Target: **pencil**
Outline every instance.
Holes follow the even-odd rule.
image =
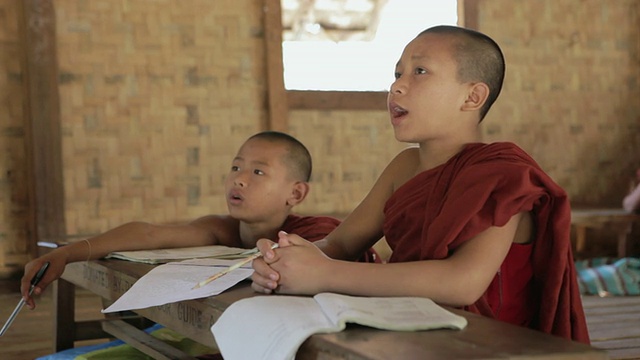
[[[208,284],[209,283],[217,279],[234,270],[239,268],[263,255],[259,252],[257,252],[248,257],[243,259],[236,263],[230,266],[224,270],[215,274],[204,280],[195,285],[192,289],[197,289]],[[271,248],[274,249],[278,247],[278,244],[273,244]]]

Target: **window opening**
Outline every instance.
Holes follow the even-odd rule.
[[[394,67],[405,45],[421,31],[431,26],[440,24],[457,25],[457,0],[282,0],[283,28],[283,60],[285,89],[290,90],[376,91],[386,91],[392,82]]]

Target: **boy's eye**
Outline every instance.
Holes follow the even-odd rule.
[[[231,171],[233,171],[234,172],[239,171],[239,167],[235,165],[232,165],[231,167]]]
[[[396,80],[400,78],[401,77],[401,73],[399,72],[395,72],[394,75],[394,77]]]
[[[415,70],[415,74],[425,74],[427,72],[426,69],[422,68],[416,68]]]
[[[258,169],[254,169],[254,174],[259,175],[264,175],[264,172],[263,171]]]

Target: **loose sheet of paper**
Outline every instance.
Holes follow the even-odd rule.
[[[146,308],[181,301],[207,297],[219,294],[250,276],[254,272],[250,264],[235,270],[198,289],[192,289],[199,282],[237,262],[237,260],[209,259],[193,259],[179,262],[173,262],[158,266],[142,277],[126,292],[110,306],[102,311],[103,313]]]

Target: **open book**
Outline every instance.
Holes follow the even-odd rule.
[[[234,303],[225,310],[219,319],[211,328],[212,333],[225,360],[263,359],[274,360],[294,359],[297,350],[307,337],[317,333],[331,333],[343,330],[348,322],[386,330],[403,331],[412,331],[445,328],[462,329],[466,327],[468,321],[463,317],[452,313],[436,304],[431,299],[415,297],[358,297],[329,293],[322,293],[312,297],[270,295],[272,296],[257,296],[240,300]],[[250,339],[250,345],[239,339]]]
[[[246,257],[257,251],[256,249],[248,249],[231,247],[220,245],[211,245],[207,246],[176,248],[149,250],[127,251],[120,251],[109,254],[106,258],[111,258],[151,264],[160,264],[188,259],[205,258],[228,259],[237,259]]]

